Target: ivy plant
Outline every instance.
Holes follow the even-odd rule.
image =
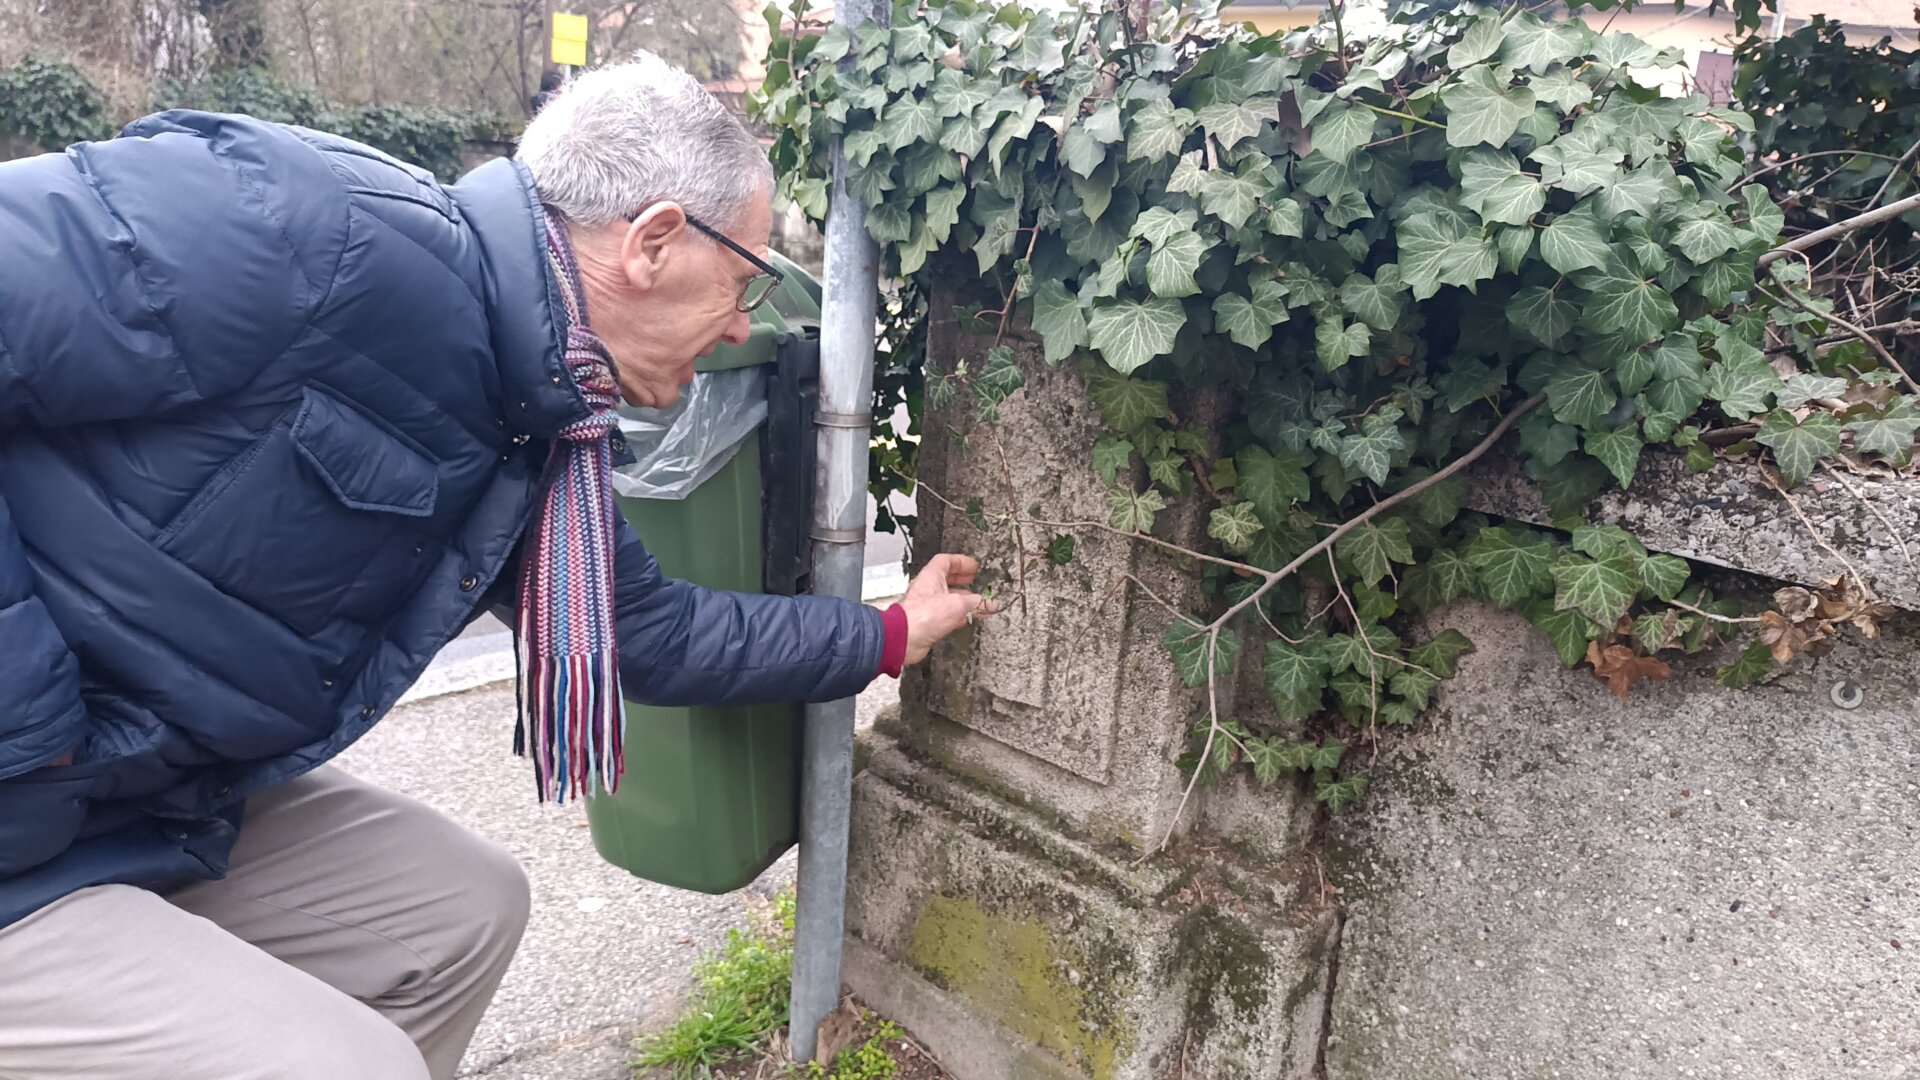
[[[1570,665],[1586,663],[1617,693],[1666,673],[1665,653],[1699,651],[1744,617],[1691,580],[1689,565],[1581,516],[1596,492],[1632,482],[1649,447],[1668,448],[1704,469],[1725,451],[1765,457],[1790,486],[1839,452],[1904,466],[1920,414],[1866,348],[1816,350],[1829,308],[1797,288],[1792,260],[1774,265],[1775,292],[1756,287],[1756,260],[1779,244],[1785,218],[1762,185],[1742,186],[1752,115],[1670,92],[1679,54],[1511,6],[1401,4],[1354,26],[1337,3],[1317,26],[1274,36],[1222,24],[1207,3],[1172,4],[1144,20],[1118,2],[1048,10],[976,0],[901,0],[889,28],[809,25],[805,8],[768,12],[776,33],[755,115],[777,133],[772,152],[783,195],[816,219],[825,217],[836,141],[843,147],[846,183],[898,282],[876,408],[959,409],[989,435],[1002,402],[1023,384],[1007,335],[1032,335],[1048,363],[1073,365],[1108,430],[1087,464],[1108,488],[1109,529],[1152,544],[1163,512],[1181,499],[1205,502],[1213,608],[1178,612],[1165,642],[1186,681],[1210,688],[1248,663],[1264,669],[1267,700],[1235,717],[1208,708],[1188,759],[1199,782],[1243,763],[1261,781],[1308,773],[1321,801],[1337,807],[1358,799],[1365,778],[1340,773],[1342,747],[1418,717],[1471,644],[1457,634],[1422,636],[1416,617],[1470,596],[1522,611]],[[1460,467],[1506,433],[1555,513],[1557,532],[1499,522],[1465,510]],[[933,304],[997,344],[971,369],[939,370],[920,355]],[[1212,389],[1237,404],[1226,424],[1185,425],[1172,403]],[[881,493],[912,463],[910,449],[887,443],[874,475]],[[971,506],[975,526],[1022,525],[1020,510]],[[1752,663],[1729,665],[1728,682],[1750,681]]]

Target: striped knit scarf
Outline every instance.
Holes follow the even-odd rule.
[[[565,361],[588,406],[589,414],[562,429],[552,442],[540,503],[528,531],[521,568],[517,633],[519,709],[514,751],[533,758],[540,801],[558,801],[594,795],[596,786],[613,793],[624,770],[622,700],[613,612],[617,511],[612,498],[610,437],[618,428],[618,394],[610,353],[588,326],[581,280],[563,220],[549,209],[546,220],[547,255],[566,310]]]

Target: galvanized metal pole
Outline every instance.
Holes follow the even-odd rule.
[[[866,488],[878,277],[878,247],[867,232],[865,207],[846,192],[843,150],[837,140],[832,151],[833,184],[826,236],[817,422],[819,426],[814,508],[812,592],[860,601],[866,525]],[[795,946],[789,1043],[794,1061],[814,1060],[819,1025],[837,1006],[840,992],[855,703],[851,698],[806,707],[805,718]],[[835,22],[853,30],[868,22],[887,23],[891,7],[883,0],[841,0],[835,6]]]

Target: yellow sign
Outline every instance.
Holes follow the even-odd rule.
[[[582,67],[587,64],[587,44],[589,32],[589,19],[585,16],[572,14],[556,13],[553,17],[551,59],[554,64]]]

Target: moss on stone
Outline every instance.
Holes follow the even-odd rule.
[[[1182,921],[1178,954],[1187,960],[1189,974],[1187,1016],[1194,1033],[1204,1038],[1228,1018],[1220,1015],[1218,1004],[1223,998],[1231,1005],[1235,1019],[1255,1020],[1270,1000],[1274,961],[1259,935],[1249,926],[1218,909],[1197,909]]]
[[[909,961],[924,975],[1022,1037],[1073,1064],[1094,1080],[1110,1080],[1133,1038],[1066,973],[1072,966],[1045,925],[1033,919],[992,915],[970,900],[935,895],[929,899],[915,924],[909,948]],[[1100,972],[1079,982],[1093,986],[1114,973]]]

